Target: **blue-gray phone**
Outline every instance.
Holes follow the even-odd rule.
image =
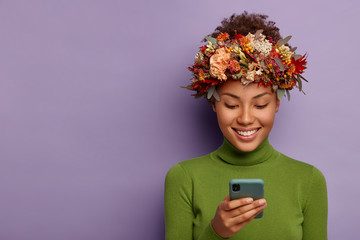
[[[238,199],[241,198],[250,197],[254,199],[255,200],[259,199],[264,198],[264,181],[261,179],[232,179],[229,184],[229,190],[230,200]],[[263,211],[255,217],[256,218],[261,218],[263,215]]]

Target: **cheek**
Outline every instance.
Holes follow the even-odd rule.
[[[226,127],[232,124],[232,123],[236,117],[234,113],[234,111],[230,111],[225,109],[226,108],[219,108],[217,112],[217,116],[218,122],[220,126],[220,128]]]
[[[269,126],[271,127],[273,125],[275,117],[275,113],[277,113],[273,110],[269,110],[269,111],[264,112],[259,116],[259,120],[263,123],[261,124],[265,126]]]

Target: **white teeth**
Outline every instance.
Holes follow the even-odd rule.
[[[257,129],[250,131],[237,131],[238,134],[244,136],[249,136],[253,134],[259,130]]]

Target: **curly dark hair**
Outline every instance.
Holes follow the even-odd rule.
[[[253,34],[260,29],[264,29],[263,33],[265,36],[269,36],[276,42],[282,38],[279,32],[279,28],[275,26],[275,22],[271,21],[267,21],[268,16],[263,14],[257,14],[253,13],[249,14],[246,10],[242,14],[238,15],[239,14],[234,14],[229,17],[222,20],[221,25],[216,28],[214,32],[209,35],[215,38],[222,32],[228,32],[231,36],[235,32],[238,34],[244,35],[246,36],[249,32]]]

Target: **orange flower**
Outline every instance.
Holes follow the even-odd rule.
[[[210,74],[211,76],[220,80],[225,80],[227,79],[227,75],[226,77],[225,72],[228,67],[231,54],[226,52],[224,48],[218,48],[215,53],[210,59]]]
[[[229,40],[229,34],[227,33],[222,33],[222,32],[218,35],[217,39],[219,42],[223,42],[227,40],[228,38]]]
[[[204,79],[204,71],[201,69],[199,69],[198,76],[199,81],[203,81]]]
[[[230,59],[229,65],[228,69],[229,68],[231,72],[236,72],[240,71],[240,66],[238,61],[233,59],[231,61]]]
[[[287,70],[287,74],[290,76],[292,76],[296,69],[294,65],[292,66]]]
[[[281,88],[286,89],[290,89],[290,90],[296,85],[296,81],[294,80],[293,80],[287,84],[285,83],[281,83],[280,86]]]
[[[248,36],[240,38],[240,44],[241,46],[245,46],[245,44],[249,44],[250,42],[250,40]]]

